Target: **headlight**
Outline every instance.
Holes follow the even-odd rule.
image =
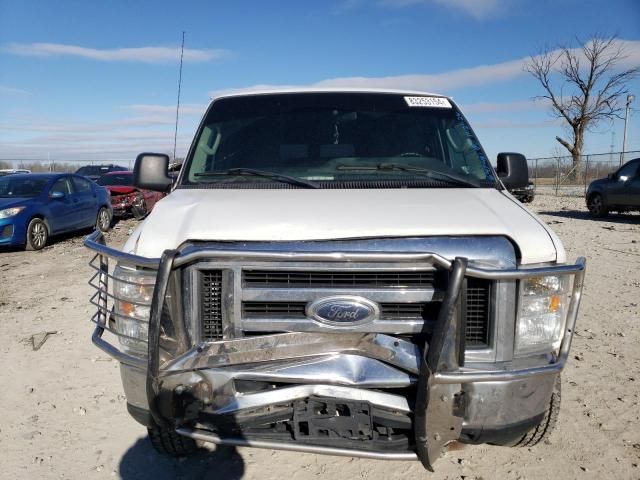
[[[27,207],[21,206],[19,207],[14,207],[2,210],[0,210],[0,219],[4,219],[12,217],[16,215],[26,208]]]
[[[120,335],[119,340],[124,350],[143,355],[147,353],[148,326],[150,315],[150,307],[155,283],[156,273],[128,268],[117,265],[114,270],[113,294],[115,298],[114,307],[116,330]]]
[[[569,276],[544,276],[524,279],[520,282],[520,288],[518,314],[516,329],[515,350],[515,355],[523,355],[532,353],[549,352],[559,347],[565,325],[568,301],[568,292]]]

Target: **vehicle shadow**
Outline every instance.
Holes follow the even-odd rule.
[[[126,480],[141,479],[158,480],[182,478],[191,478],[225,480],[238,480],[243,477],[245,470],[245,462],[234,447],[219,447],[214,451],[205,450],[200,454],[192,457],[174,458],[160,456],[153,448],[147,438],[142,438],[137,440],[122,457],[119,467],[119,473],[122,479]]]
[[[634,213],[616,214],[611,213],[607,217],[601,218],[592,217],[587,211],[567,210],[558,210],[556,211],[539,211],[537,215],[545,215],[570,219],[591,221],[596,222],[604,222],[624,224],[640,224],[640,215]]]

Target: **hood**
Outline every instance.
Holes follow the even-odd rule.
[[[605,178],[602,178],[594,180],[590,183],[588,189],[590,190],[595,187],[599,187],[603,186],[609,182],[609,180],[606,176]]]
[[[557,238],[545,225],[510,196],[494,189],[369,189],[331,190],[319,189],[231,190],[177,189],[158,203],[143,225],[124,247],[126,251],[148,257],[159,257],[165,249],[176,248],[188,240],[213,241],[286,241],[389,237],[452,236],[471,236],[500,235],[510,238],[519,250],[522,264],[545,262],[563,261],[564,251]]]
[[[31,203],[36,199],[33,197],[16,197],[6,198],[0,197],[0,210],[6,209],[19,206],[27,206]]]
[[[103,188],[105,188],[113,195],[119,195],[128,194],[132,193],[136,191],[136,187],[126,186],[106,186]]]

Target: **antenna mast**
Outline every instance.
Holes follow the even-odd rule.
[[[180,101],[181,83],[183,60],[184,47],[185,31],[182,31],[182,41],[180,61],[179,77],[178,90],[175,127],[174,138],[173,161],[176,162],[177,133],[178,129],[179,111]]]

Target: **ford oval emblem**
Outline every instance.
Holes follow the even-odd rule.
[[[379,313],[379,308],[377,304],[365,298],[354,296],[334,296],[319,299],[307,305],[307,315],[312,318],[320,322],[336,326],[353,326],[368,323],[376,319]]]

